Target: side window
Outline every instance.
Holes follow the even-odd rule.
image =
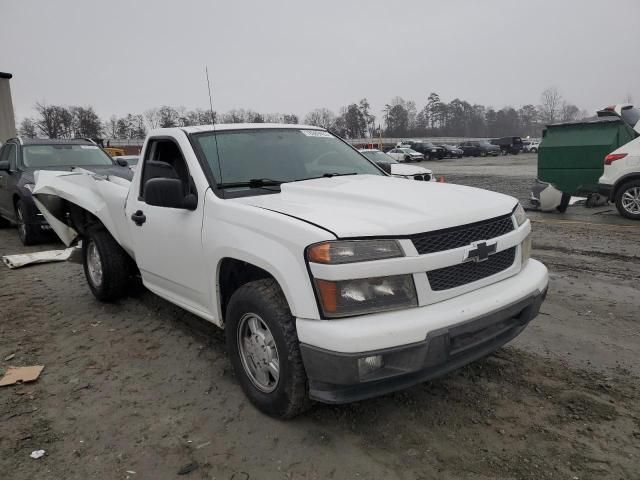
[[[14,144],[10,144],[9,147],[9,157],[8,159],[10,163],[10,167],[11,171],[15,171],[17,168],[17,146]]]
[[[9,161],[10,170],[12,171],[16,170],[17,165],[16,164],[16,156],[17,148],[15,144],[11,143],[4,145],[0,151],[0,161]]]
[[[140,188],[140,196],[144,197],[144,187],[147,181],[154,178],[163,178],[178,179],[182,182],[184,194],[196,193],[185,159],[177,143],[169,139],[151,139],[144,158],[142,168],[142,178]]]

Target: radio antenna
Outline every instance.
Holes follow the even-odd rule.
[[[222,183],[222,171],[221,164],[222,162],[219,153],[217,137],[215,121],[215,114],[213,108],[213,100],[210,83],[208,71],[208,66],[205,66],[205,70],[208,90],[210,106],[211,122],[212,122],[214,139],[216,148],[216,154],[218,161],[218,166],[220,177],[218,182]]]
[[[213,103],[211,90],[208,71],[208,67],[206,66],[205,65],[205,69],[207,84],[209,97],[210,107],[210,111],[212,124],[214,127],[214,132],[215,130],[215,116],[213,108]]]

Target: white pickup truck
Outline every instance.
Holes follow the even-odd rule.
[[[310,399],[330,403],[344,403],[391,392],[443,374],[493,352],[520,333],[537,314],[547,292],[548,274],[544,265],[530,258],[530,222],[515,198],[496,193],[457,185],[394,179],[345,142],[320,128],[296,125],[238,124],[153,130],[146,140],[132,181],[76,170],[72,172],[39,171],[33,192],[40,210],[68,246],[82,239],[85,276],[92,292],[99,300],[112,301],[126,295],[131,282],[139,278],[150,291],[225,329],[231,361],[244,392],[261,411],[283,419],[305,411]]]

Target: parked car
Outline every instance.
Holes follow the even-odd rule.
[[[511,154],[516,155],[522,151],[523,147],[523,143],[521,137],[517,136],[513,136],[509,137],[503,137],[490,140],[490,143],[499,147],[503,155]]]
[[[461,158],[464,156],[464,152],[460,147],[446,144],[441,146],[445,151],[445,158]]]
[[[50,226],[36,207],[32,197],[32,193],[35,181],[33,173],[37,170],[64,170],[71,171],[80,167],[89,168],[98,173],[111,174],[130,179],[132,175],[130,170],[117,165],[103,150],[90,140],[67,140],[13,138],[7,141],[0,151],[0,225],[7,226],[12,222],[17,224],[20,239],[24,245],[31,245],[38,242],[43,237],[43,233],[50,230]]]
[[[495,156],[500,155],[501,151],[499,147],[490,143],[488,140],[478,140],[476,141],[467,141],[460,144],[460,148],[464,151],[464,156],[475,156],[473,157],[481,156],[483,157],[488,155]]]
[[[629,219],[640,220],[640,136],[615,150],[604,158],[604,172],[599,181],[599,192],[615,203],[617,209],[621,215]]]
[[[445,157],[446,153],[445,149],[441,146],[437,146],[430,142],[416,142],[411,146],[414,150],[423,154],[428,160],[441,159]]]
[[[547,292],[548,274],[545,266],[531,258],[531,224],[515,197],[461,185],[393,179],[349,145],[323,128],[297,125],[223,124],[154,130],[149,133],[131,183],[111,178],[91,182],[91,174],[39,171],[34,193],[46,214],[61,221],[51,224],[68,246],[82,239],[84,270],[89,289],[100,301],[112,301],[125,296],[137,271],[150,291],[225,329],[228,354],[238,382],[252,403],[268,415],[286,419],[305,411],[311,399],[328,403],[346,403],[388,393],[434,378],[490,354],[521,333],[538,312]]]
[[[398,161],[411,162],[416,162],[423,161],[425,158],[423,154],[416,151],[410,148],[404,147],[399,148],[394,148],[386,153],[393,158]]]
[[[540,141],[538,140],[526,140],[524,141],[523,142],[523,150],[522,148],[523,153],[537,153],[539,149]]]
[[[398,177],[423,181],[435,181],[435,178],[431,170],[418,166],[412,166],[399,163],[393,158],[377,149],[361,149],[360,152],[370,160],[374,162],[387,173],[393,176]]]

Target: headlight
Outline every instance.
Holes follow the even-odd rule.
[[[412,274],[402,275],[351,280],[331,281],[316,279],[315,284],[322,309],[325,317],[343,317],[413,307],[417,307],[417,298]]]
[[[519,202],[514,212],[514,216],[516,220],[518,227],[522,225],[527,220],[527,216],[525,211],[521,204]]]
[[[431,151],[432,153],[436,153],[438,151],[436,149],[432,149]]]
[[[28,190],[32,193],[34,189],[35,185],[30,183],[28,183],[24,185],[24,188]]]
[[[384,259],[402,257],[403,253],[398,243],[394,240],[355,240],[351,241],[332,241],[324,242],[310,246],[307,250],[307,260],[314,263],[331,264],[341,264]]]
[[[532,246],[531,238],[531,234],[529,234],[524,240],[521,245],[521,263],[522,267],[524,267],[530,258]]]

